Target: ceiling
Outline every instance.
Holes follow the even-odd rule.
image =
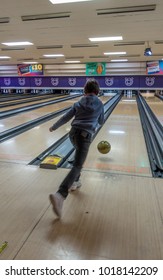
[[[48,0],[0,0],[1,9],[0,10],[0,27],[0,56],[8,56],[12,58],[8,59],[0,59],[0,76],[5,75],[17,75],[17,64],[29,61],[35,61],[44,65],[44,69],[45,75],[69,75],[73,74],[78,75],[85,74],[85,64],[88,62],[107,62],[107,74],[145,74],[146,61],[163,59],[163,0],[98,0],[83,2],[54,5]],[[105,37],[108,36],[123,36],[123,41],[105,42],[96,42],[92,43],[89,39],[91,37]],[[5,46],[1,43],[12,41],[30,41],[34,45],[13,48]],[[118,52],[124,50],[128,54],[121,56],[105,56],[103,52]],[[149,46],[152,48],[153,55],[149,57],[144,56],[144,49]],[[65,57],[53,58],[45,58],[43,54],[63,54]],[[108,14],[108,9],[125,8],[125,12],[116,12]],[[128,62],[115,63],[109,61],[112,59],[127,58]],[[80,60],[79,64],[66,64],[64,60]],[[137,12],[126,11],[133,6],[136,7],[140,6]],[[152,8],[154,4],[154,10],[148,11],[139,11],[142,9]],[[150,7],[142,7],[146,5]],[[47,19],[40,19],[43,17]]]

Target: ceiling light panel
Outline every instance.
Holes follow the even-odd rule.
[[[127,53],[125,52],[105,52],[104,55],[125,55]]]
[[[2,43],[3,45],[12,46],[22,46],[29,45],[33,45],[33,43],[26,41],[22,42],[10,42]]]
[[[76,61],[78,60],[74,61],[76,60],[72,61],[65,61],[65,63],[73,63],[71,64],[76,63],[80,63],[80,61]]]
[[[81,2],[94,1],[92,0],[48,0],[53,4],[59,4],[72,3]]]
[[[89,38],[90,41],[95,42],[101,42],[110,41],[123,40],[122,36],[114,36],[112,37],[103,37]]]
[[[112,59],[111,62],[124,62],[128,61],[128,59]]]
[[[65,55],[61,54],[46,54],[42,56],[46,57],[50,57],[48,58],[53,57],[63,57]]]
[[[23,64],[38,64],[38,62],[34,61],[24,61]]]

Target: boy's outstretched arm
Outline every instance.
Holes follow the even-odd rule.
[[[50,133],[51,132],[55,130],[66,123],[71,119],[72,119],[75,114],[75,108],[76,107],[72,106],[69,111],[64,114],[60,119],[49,128]]]

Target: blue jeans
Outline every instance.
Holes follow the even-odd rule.
[[[91,142],[92,138],[92,135],[88,132],[75,128],[71,128],[69,135],[69,137],[75,149],[75,155],[72,168],[59,187],[58,191],[65,199],[68,195],[68,191],[72,184],[79,179],[82,168],[87,156]]]

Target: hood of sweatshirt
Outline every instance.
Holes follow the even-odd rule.
[[[79,102],[79,106],[80,106],[85,110],[89,112],[93,112],[97,110],[98,110],[98,109],[101,105],[101,101],[99,99],[96,95],[88,95],[84,96],[81,98]]]

